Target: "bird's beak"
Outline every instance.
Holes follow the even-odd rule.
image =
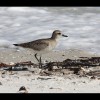
[[[69,37],[66,35],[62,34],[63,37]]]

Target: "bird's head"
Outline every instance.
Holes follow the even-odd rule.
[[[54,39],[58,39],[62,36],[65,37],[69,37],[67,35],[61,34],[63,33],[59,30],[55,30],[54,32],[53,30],[52,37],[50,38]]]

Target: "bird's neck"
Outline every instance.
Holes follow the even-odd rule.
[[[59,38],[56,36],[52,35],[51,38],[51,39],[55,41],[59,41]]]

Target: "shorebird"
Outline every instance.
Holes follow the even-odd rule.
[[[52,36],[49,38],[40,39],[25,43],[17,44],[12,44],[16,46],[21,46],[21,47],[33,49],[35,51],[35,55],[34,55],[36,59],[39,63],[39,67],[43,67],[42,66],[41,58],[42,54],[49,52],[55,48],[57,44],[59,39],[61,36],[68,37],[67,35],[62,34],[60,30],[55,30],[54,32],[53,30]],[[40,56],[40,59],[38,59],[37,54],[41,55]]]

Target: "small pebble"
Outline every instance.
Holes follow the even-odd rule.
[[[0,84],[1,85],[2,85],[1,81]]]
[[[97,77],[93,76],[89,79],[97,79],[95,78]]]
[[[28,93],[28,92],[24,86],[20,87],[20,88],[18,92],[19,93]]]

